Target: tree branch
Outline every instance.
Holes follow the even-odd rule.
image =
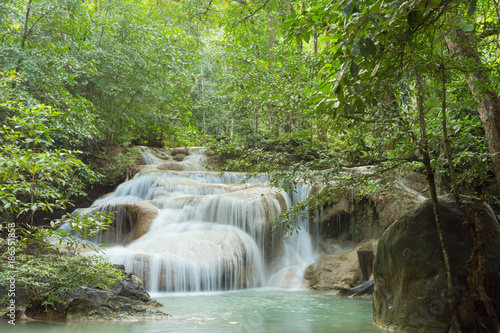
[[[500,33],[500,27],[497,26],[497,27],[487,29],[481,33],[478,37],[481,39],[483,39],[489,37],[493,35],[496,35]]]
[[[212,4],[213,0],[210,0],[210,1],[206,9],[203,13],[200,14],[202,15],[206,15],[208,12]]]
[[[258,11],[264,8],[270,1],[271,0],[266,0],[264,4],[263,4],[252,13],[240,21],[237,22],[233,24],[233,28],[244,22],[255,15]]]
[[[359,117],[355,116],[351,116],[343,114],[338,115],[343,118],[344,118],[348,119],[362,122],[367,123],[375,123],[377,122],[373,119],[366,119]]]
[[[26,41],[28,37],[31,33],[33,29],[40,20],[52,12],[55,11],[56,7],[53,8],[45,13],[37,19],[31,27],[25,34],[25,36],[23,36],[22,47],[23,49]]]

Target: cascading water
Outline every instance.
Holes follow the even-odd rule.
[[[299,232],[283,238],[283,231],[272,233],[272,221],[277,215],[309,196],[310,186],[298,186],[290,195],[283,191],[269,186],[265,177],[248,179],[245,183],[240,183],[246,176],[241,173],[220,173],[204,171],[205,156],[202,149],[183,149],[181,153],[175,151],[160,158],[150,150],[144,149],[144,167],[133,179],[120,185],[114,192],[95,202],[86,212],[102,210],[117,212],[112,228],[98,235],[94,241],[108,243],[105,252],[111,262],[125,265],[126,270],[140,277],[150,291],[172,291],[176,292],[230,290],[266,286],[296,288],[302,287],[304,270],[315,258],[307,221],[302,221]],[[143,216],[155,217],[149,220]]]

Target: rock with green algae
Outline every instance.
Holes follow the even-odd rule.
[[[419,332],[446,332],[450,321],[450,315],[446,297],[447,283],[444,262],[434,218],[432,202],[428,199],[420,206],[406,214],[384,232],[379,241],[374,264],[374,275],[375,283],[373,299],[374,322],[379,325],[396,331]],[[439,197],[440,211],[450,252],[452,269],[456,274],[454,293],[458,296],[461,288],[466,288],[466,263],[470,256],[473,240],[452,195]],[[486,271],[484,282],[487,293],[492,301],[497,314],[500,315],[500,228],[492,209],[485,203],[482,218],[486,234],[487,244],[485,265]],[[470,205],[471,199],[464,196],[464,201]]]

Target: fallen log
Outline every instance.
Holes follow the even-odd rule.
[[[341,295],[352,296],[367,295],[371,295],[373,294],[374,286],[374,279],[363,282],[362,284],[352,288],[340,288],[339,293],[337,294]]]

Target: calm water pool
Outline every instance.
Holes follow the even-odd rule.
[[[165,305],[163,310],[174,317],[160,320],[82,323],[65,325],[34,322],[23,323],[17,322],[16,326],[8,325],[6,321],[0,321],[0,332],[59,332],[72,333],[87,332],[91,333],[138,332],[229,332],[319,332],[365,333],[372,332],[384,332],[372,324],[372,303],[370,299],[354,299],[329,295],[324,292],[301,290],[255,289],[235,292],[172,294],[158,294],[153,296]]]

